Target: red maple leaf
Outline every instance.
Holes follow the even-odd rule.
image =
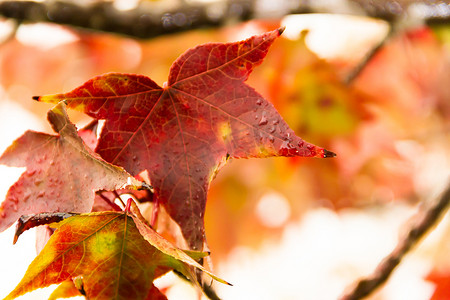
[[[284,29],[278,29],[237,42],[229,43],[212,43],[201,45],[189,50],[176,60],[171,67],[168,82],[161,87],[147,77],[139,75],[113,73],[95,77],[69,93],[36,97],[39,101],[56,103],[65,99],[70,107],[82,111],[94,118],[106,120],[96,150],[107,161],[123,167],[135,176],[144,170],[148,170],[155,194],[174,220],[180,225],[184,236],[192,249],[201,249],[205,240],[203,219],[208,188],[213,177],[229,157],[236,158],[283,156],[330,157],[333,153],[304,141],[293,132],[275,109],[273,105],[244,82],[255,67],[260,64],[266,55],[270,46]]]
[[[10,187],[6,196],[0,207],[0,231],[5,230],[23,214],[34,214],[44,212],[66,211],[77,212],[88,212],[92,209],[96,190],[114,190],[126,186],[128,181],[132,178],[124,169],[107,163],[85,145],[77,133],[75,126],[69,121],[64,103],[61,103],[48,112],[48,119],[54,130],[59,135],[52,135],[31,131],[27,131],[10,146],[0,157],[0,163],[11,166],[27,168],[16,183]]]

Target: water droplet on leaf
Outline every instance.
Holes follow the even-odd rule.
[[[258,124],[259,126],[266,125],[268,122],[267,118],[266,118],[264,114],[261,118],[260,122]]]

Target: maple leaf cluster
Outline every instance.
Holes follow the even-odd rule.
[[[240,158],[283,156],[292,157],[333,157],[334,153],[309,143],[296,136],[271,103],[265,99],[245,82],[255,66],[261,64],[271,45],[282,32],[282,28],[233,43],[212,43],[201,45],[187,51],[174,62],[170,70],[168,81],[161,87],[144,75],[110,73],[96,77],[68,93],[35,97],[39,101],[57,104],[48,114],[48,119],[57,136],[28,131],[11,145],[0,158],[0,164],[28,168],[10,189],[0,208],[0,230],[5,230],[20,217],[15,240],[24,231],[32,227],[47,224],[56,230],[40,253],[30,265],[24,278],[6,299],[11,299],[38,288],[60,283],[53,297],[82,294],[91,299],[165,299],[164,295],[152,284],[153,280],[170,270],[176,270],[195,284],[200,285],[195,269],[205,272],[220,282],[227,283],[209,272],[199,262],[207,253],[201,252],[206,244],[204,216],[208,190],[213,178],[229,159]],[[159,205],[163,206],[169,215],[179,226],[190,251],[183,251],[175,247],[156,232]],[[95,122],[78,131],[68,118],[66,107],[83,112],[93,118]],[[143,218],[133,200],[152,201],[154,212],[150,221]],[[124,191],[132,196],[122,208],[114,202]],[[98,138],[96,134],[98,120],[105,121]],[[138,189],[147,189],[144,197]]]

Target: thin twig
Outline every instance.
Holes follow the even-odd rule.
[[[401,240],[393,251],[379,263],[373,274],[355,284],[352,289],[341,297],[340,300],[353,300],[362,299],[372,293],[386,282],[393,271],[403,258],[421,239],[433,226],[437,224],[440,219],[449,207],[450,201],[450,182],[447,187],[437,200],[432,203],[428,208],[419,210],[413,220],[415,221],[405,237]]]
[[[351,84],[361,73],[367,65],[374,57],[384,46],[393,35],[394,29],[393,30],[394,26],[390,24],[388,33],[386,35],[375,47],[370,50],[370,51],[364,58],[350,73],[347,77],[346,76],[345,82],[347,85]]]

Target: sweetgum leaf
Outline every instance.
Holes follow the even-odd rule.
[[[27,168],[16,183],[11,186],[4,201],[0,207],[0,231],[4,230],[17,220],[21,215],[45,212],[67,211],[74,212],[87,212],[91,211],[95,195],[95,191],[100,189],[111,190],[117,189],[126,185],[130,177],[126,171],[105,161],[85,146],[78,135],[75,127],[68,119],[64,103],[61,103],[48,112],[48,119],[55,132],[59,134],[55,136],[32,131],[27,131],[6,150],[0,158],[0,163],[10,166]]]
[[[145,238],[141,235],[142,227],[137,218],[129,216],[127,212],[97,212],[70,217],[55,225],[57,229],[41,252],[30,265],[19,285],[4,299],[13,299],[30,291],[53,284],[65,282],[74,278],[82,278],[82,287],[88,299],[145,299],[151,289],[155,271],[158,267],[168,267],[179,271],[189,277],[192,272],[190,265],[202,269],[194,260],[156,234],[150,234],[148,226],[145,232]]]
[[[270,46],[284,30],[280,28],[242,41],[230,43],[212,43],[201,45],[189,50],[176,60],[171,67],[168,82],[161,87],[149,78],[141,75],[111,73],[93,78],[69,93],[43,96],[33,98],[39,101],[55,103],[65,99],[69,107],[82,111],[94,118],[106,120],[96,150],[107,161],[122,166],[134,176],[147,169],[155,190],[155,194],[171,216],[180,226],[184,236],[192,249],[201,249],[205,240],[203,219],[209,183],[228,157],[239,158],[283,156],[330,157],[333,153],[304,141],[294,133],[272,105],[252,88],[244,83],[255,66],[261,64]]]

